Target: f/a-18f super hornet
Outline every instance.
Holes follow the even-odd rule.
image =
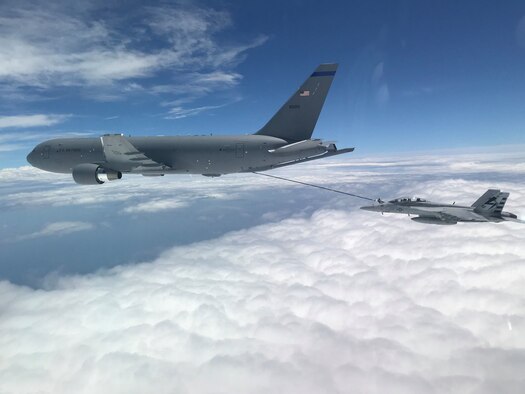
[[[27,157],[28,162],[34,166],[47,171],[61,173],[71,173],[76,183],[83,184],[101,184],[106,180],[120,179],[123,173],[141,174],[147,176],[161,176],[165,174],[200,174],[212,177],[230,173],[262,171],[289,165],[351,152],[353,148],[337,149],[334,143],[311,138],[314,129],[337,68],[337,64],[322,64],[312,73],[300,87],[266,124],[254,134],[248,135],[220,136],[172,136],[126,137],[121,134],[104,135],[98,138],[74,138],[49,140],[37,145]]]
[[[378,200],[378,204],[371,206],[365,206],[360,209],[384,213],[399,213],[417,216],[410,219],[421,223],[443,225],[453,225],[459,222],[491,222],[514,221],[524,223],[514,214],[502,210],[510,193],[501,192],[495,189],[490,189],[477,200],[469,207],[452,204],[433,203],[421,198],[400,198],[385,202]]]

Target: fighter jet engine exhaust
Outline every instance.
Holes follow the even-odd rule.
[[[87,185],[102,184],[106,181],[110,181],[120,179],[122,178],[122,173],[118,171],[108,170],[110,169],[105,169],[99,165],[95,164],[87,163],[83,163],[85,164],[80,164],[74,167],[72,171],[72,175],[74,180],[77,184]]]

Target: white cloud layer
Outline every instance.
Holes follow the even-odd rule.
[[[376,214],[355,209],[355,201],[340,197],[308,217],[293,217],[225,235],[213,240],[167,250],[153,261],[84,276],[54,277],[42,291],[0,281],[0,393],[66,393],[81,390],[86,393],[165,393],[257,393],[280,392],[323,393],[521,393],[525,383],[525,269],[525,230],[517,223],[433,226],[414,223],[404,216]],[[505,168],[523,160],[523,156],[470,155],[427,158],[335,161],[286,169],[279,173],[319,184],[339,183],[339,188],[373,196],[382,191],[391,196],[417,194],[437,200],[471,202],[489,186],[498,186],[511,192],[509,211],[525,212],[525,173],[516,172],[505,179]],[[246,175],[215,180],[193,177],[152,180],[117,184],[125,207],[162,206],[162,197],[194,189],[193,196],[228,195],[228,190],[256,190],[287,185],[254,176]],[[46,203],[75,204],[72,190],[84,195],[87,189],[57,183],[58,193],[46,195]],[[117,186],[90,188],[98,204],[115,193]],[[500,163],[495,171],[476,169],[476,163]],[[28,191],[19,204],[40,204]],[[0,172],[0,179],[21,176],[23,169],[17,174]],[[15,203],[7,195],[0,204]],[[462,173],[450,169],[460,165]],[[300,193],[309,189],[294,186]]]
[[[349,392],[471,392],[518,392],[523,386],[524,351],[525,301],[522,290],[525,282],[521,265],[525,256],[523,231],[509,237],[505,228],[481,226],[469,229],[467,236],[463,227],[430,229],[397,219],[388,220],[358,212],[320,211],[307,220],[288,220],[233,234],[214,241],[168,251],[152,263],[120,268],[103,275],[61,279],[51,290],[38,292],[4,283],[0,284],[4,312],[0,326],[3,363],[0,373],[2,392],[67,392],[81,384],[85,392],[130,393],[148,392],[153,386],[159,392],[220,392]]]
[[[181,208],[186,207],[187,203],[186,202],[174,199],[156,199],[126,207],[122,212],[129,213],[150,213]]]
[[[0,129],[5,128],[27,128],[43,126],[50,126],[55,125],[64,121],[70,115],[38,114],[31,115],[4,116],[0,116]]]

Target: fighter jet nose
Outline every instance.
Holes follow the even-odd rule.
[[[377,205],[366,206],[360,207],[360,209],[375,212],[384,212],[385,210],[385,205],[383,204],[375,204]]]

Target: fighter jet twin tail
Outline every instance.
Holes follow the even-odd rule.
[[[69,138],[48,140],[36,146],[26,158],[29,163],[42,170],[59,173],[70,173],[77,184],[98,185],[108,181],[121,179],[123,174],[141,174],[145,176],[162,176],[166,174],[200,174],[211,177],[240,172],[257,172],[351,152],[354,148],[337,149],[334,143],[311,138],[326,97],[337,69],[337,64],[321,64],[264,126],[254,134],[226,136],[174,136],[126,137],[122,134],[107,134],[97,138]],[[361,209],[412,214],[419,215],[412,220],[424,223],[439,224],[455,224],[459,221],[481,222],[492,221],[517,220],[516,215],[501,211],[509,194],[490,189],[471,207],[431,203],[421,199],[398,199]]]

